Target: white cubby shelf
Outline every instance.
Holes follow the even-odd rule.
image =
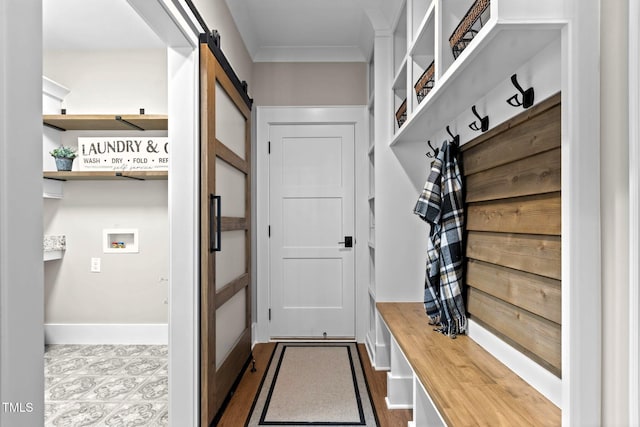
[[[448,41],[451,34],[474,0],[433,0],[426,9],[421,20],[414,16],[409,18],[417,27],[414,38],[409,39],[402,62],[398,62],[392,88],[397,108],[403,99],[407,99],[407,120],[399,129],[396,124],[390,146],[407,142],[424,142],[428,136],[444,128],[461,113],[490,90],[503,82],[509,85],[512,72],[560,36],[566,21],[563,17],[562,2],[547,0],[532,2],[525,0],[492,0],[490,4],[490,18],[459,57],[455,60]],[[418,104],[413,85],[431,61],[435,61],[435,85],[423,101]],[[424,10],[424,1],[413,1],[421,5],[419,9]],[[407,27],[405,23],[398,23],[402,30]],[[393,46],[398,50],[398,40]]]

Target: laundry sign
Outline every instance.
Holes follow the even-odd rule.
[[[169,163],[168,138],[164,137],[79,137],[76,163],[79,171],[144,171],[148,170],[167,171]]]

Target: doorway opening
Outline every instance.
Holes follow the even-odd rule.
[[[86,6],[83,2],[43,3],[43,73],[46,78],[43,94],[43,112],[47,126],[43,126],[43,166],[46,187],[43,214],[45,242],[55,242],[58,253],[45,262],[45,423],[74,422],[79,418],[114,419],[136,416],[147,422],[168,423],[169,246],[168,155],[168,106],[167,47],[127,2],[98,1]],[[61,145],[73,147],[78,154],[71,172],[58,172],[48,152]],[[87,33],[102,35],[97,39],[87,40]],[[98,29],[100,23],[112,28]]]

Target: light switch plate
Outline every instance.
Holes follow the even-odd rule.
[[[101,259],[99,258],[91,258],[91,272],[100,272],[101,270]]]

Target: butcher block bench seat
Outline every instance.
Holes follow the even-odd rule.
[[[449,426],[526,426],[530,425],[551,426],[561,426],[561,412],[559,408],[466,335],[452,339],[436,331],[430,326],[422,303],[376,303],[378,312],[414,374],[414,419],[410,426],[433,425],[433,415],[428,415],[429,410],[420,409],[421,414],[427,411],[427,415],[416,414],[416,396],[419,392],[418,381],[428,396],[423,400],[432,403],[441,418],[436,424],[444,423]],[[417,406],[424,406],[424,402],[418,402]]]

